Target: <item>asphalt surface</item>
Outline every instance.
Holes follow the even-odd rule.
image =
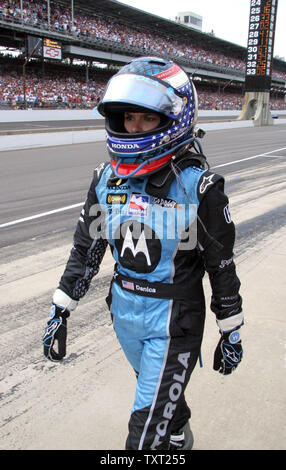
[[[93,168],[101,161],[108,159],[104,142],[89,144],[55,147],[17,151],[1,152],[0,161],[1,184],[0,191],[0,228],[1,232],[0,247],[52,233],[58,234],[69,229],[73,230],[80,210],[80,204],[85,200],[86,192],[91,180]],[[264,158],[246,160],[250,157],[272,151],[286,146],[285,135],[285,126],[269,126],[271,127],[251,128],[208,132],[202,141],[203,149],[208,158],[211,167],[225,176],[241,169],[256,167],[258,172],[265,163]],[[74,205],[79,205],[68,210],[3,227],[4,224],[62,209]],[[275,153],[271,153],[265,161],[277,162]],[[231,193],[236,186],[234,182],[228,189]],[[242,161],[231,165],[227,164],[238,160]],[[227,165],[220,167],[216,169],[216,165]]]
[[[11,450],[57,450],[123,449],[136,382],[133,372],[127,363],[116,340],[105,303],[113,265],[111,255],[107,253],[100,272],[87,294],[69,320],[67,357],[62,364],[56,365],[45,360],[42,355],[41,336],[47,320],[52,294],[62,273],[71,247],[74,229],[91,180],[93,168],[101,161],[107,159],[104,142],[98,143],[4,152],[0,153],[0,258],[0,307],[1,311],[0,356],[1,403],[0,414],[0,448]],[[232,217],[236,225],[235,261],[241,282],[246,322],[242,331],[244,358],[236,372],[226,379],[212,370],[212,356],[219,337],[213,314],[208,310],[202,353],[204,367],[195,369],[186,395],[192,409],[192,427],[195,437],[194,450],[286,450],[285,407],[285,322],[286,232],[285,227],[286,199],[286,125],[209,131],[201,143],[213,170],[224,175]],[[210,302],[210,288],[206,277],[205,286],[207,306]]]
[[[70,120],[50,121],[10,122],[0,122],[0,132],[3,134],[9,132],[9,133],[20,132],[33,132],[47,130],[51,131],[72,129],[78,130],[89,129],[96,129],[104,127],[104,120],[98,119],[90,120]]]

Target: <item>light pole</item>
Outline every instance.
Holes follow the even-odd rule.
[[[20,4],[21,16],[21,21],[23,24],[23,0],[20,0]]]
[[[48,28],[50,31],[50,0],[46,0],[47,4],[48,14]]]
[[[39,38],[36,44],[29,55],[28,56],[25,60],[24,64],[23,65],[23,95],[24,107],[26,110],[26,78],[25,71],[26,65],[29,61],[33,54],[37,48],[39,44],[42,40],[43,39]]]

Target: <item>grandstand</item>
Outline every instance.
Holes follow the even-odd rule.
[[[0,45],[11,53],[0,54],[0,105],[2,109],[43,108],[79,108],[86,109],[94,107],[107,81],[120,66],[137,56],[152,55],[171,58],[181,65],[193,78],[198,92],[200,109],[224,109],[241,110],[243,102],[244,93],[246,48],[166,19],[142,11],[113,0],[0,0]],[[273,65],[270,104],[271,109],[286,109],[285,97],[286,89],[286,62],[274,58]]]

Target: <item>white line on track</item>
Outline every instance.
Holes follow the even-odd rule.
[[[0,228],[3,228],[14,225],[24,222],[32,220],[50,215],[60,212],[66,211],[78,207],[83,206],[84,202],[80,203],[79,203],[64,207],[46,212],[27,217],[8,222],[0,225]]]
[[[249,160],[261,157],[266,157],[273,153],[275,153],[286,149],[286,147],[278,149],[272,151],[260,154],[242,159],[219,165],[213,166],[212,169],[213,169],[226,166],[231,165]],[[272,157],[274,157],[275,156],[270,156]]]
[[[83,206],[84,202],[81,202],[68,206],[57,209],[27,217],[19,219],[14,220],[3,224],[0,224],[0,228],[4,228],[15,225],[20,223],[29,221],[33,220],[60,212],[70,210],[74,208]],[[214,166],[211,168],[214,169],[231,165],[242,162],[261,157],[269,157],[270,154],[286,150],[286,147],[278,149],[272,151],[261,154],[230,162]],[[279,156],[280,158],[283,156]],[[271,156],[274,157],[276,156]]]

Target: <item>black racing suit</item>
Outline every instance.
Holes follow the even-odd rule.
[[[184,392],[199,355],[203,333],[205,314],[205,302],[202,280],[207,270],[212,290],[211,307],[221,331],[228,331],[241,325],[243,321],[239,290],[240,284],[233,260],[233,249],[235,238],[235,229],[230,217],[227,197],[224,192],[224,180],[221,176],[201,168],[195,156],[189,152],[176,161],[177,178],[169,165],[148,178],[119,180],[113,175],[110,164],[102,164],[96,169],[74,237],[74,246],[54,298],[55,303],[59,292],[64,292],[71,299],[78,300],[87,292],[92,278],[97,273],[108,243],[116,263],[107,302],[111,311],[117,336],[125,354],[138,376],[135,399],[129,424],[129,433],[126,444],[126,449],[168,449],[170,434],[185,424],[190,417],[190,412],[184,397]]]

